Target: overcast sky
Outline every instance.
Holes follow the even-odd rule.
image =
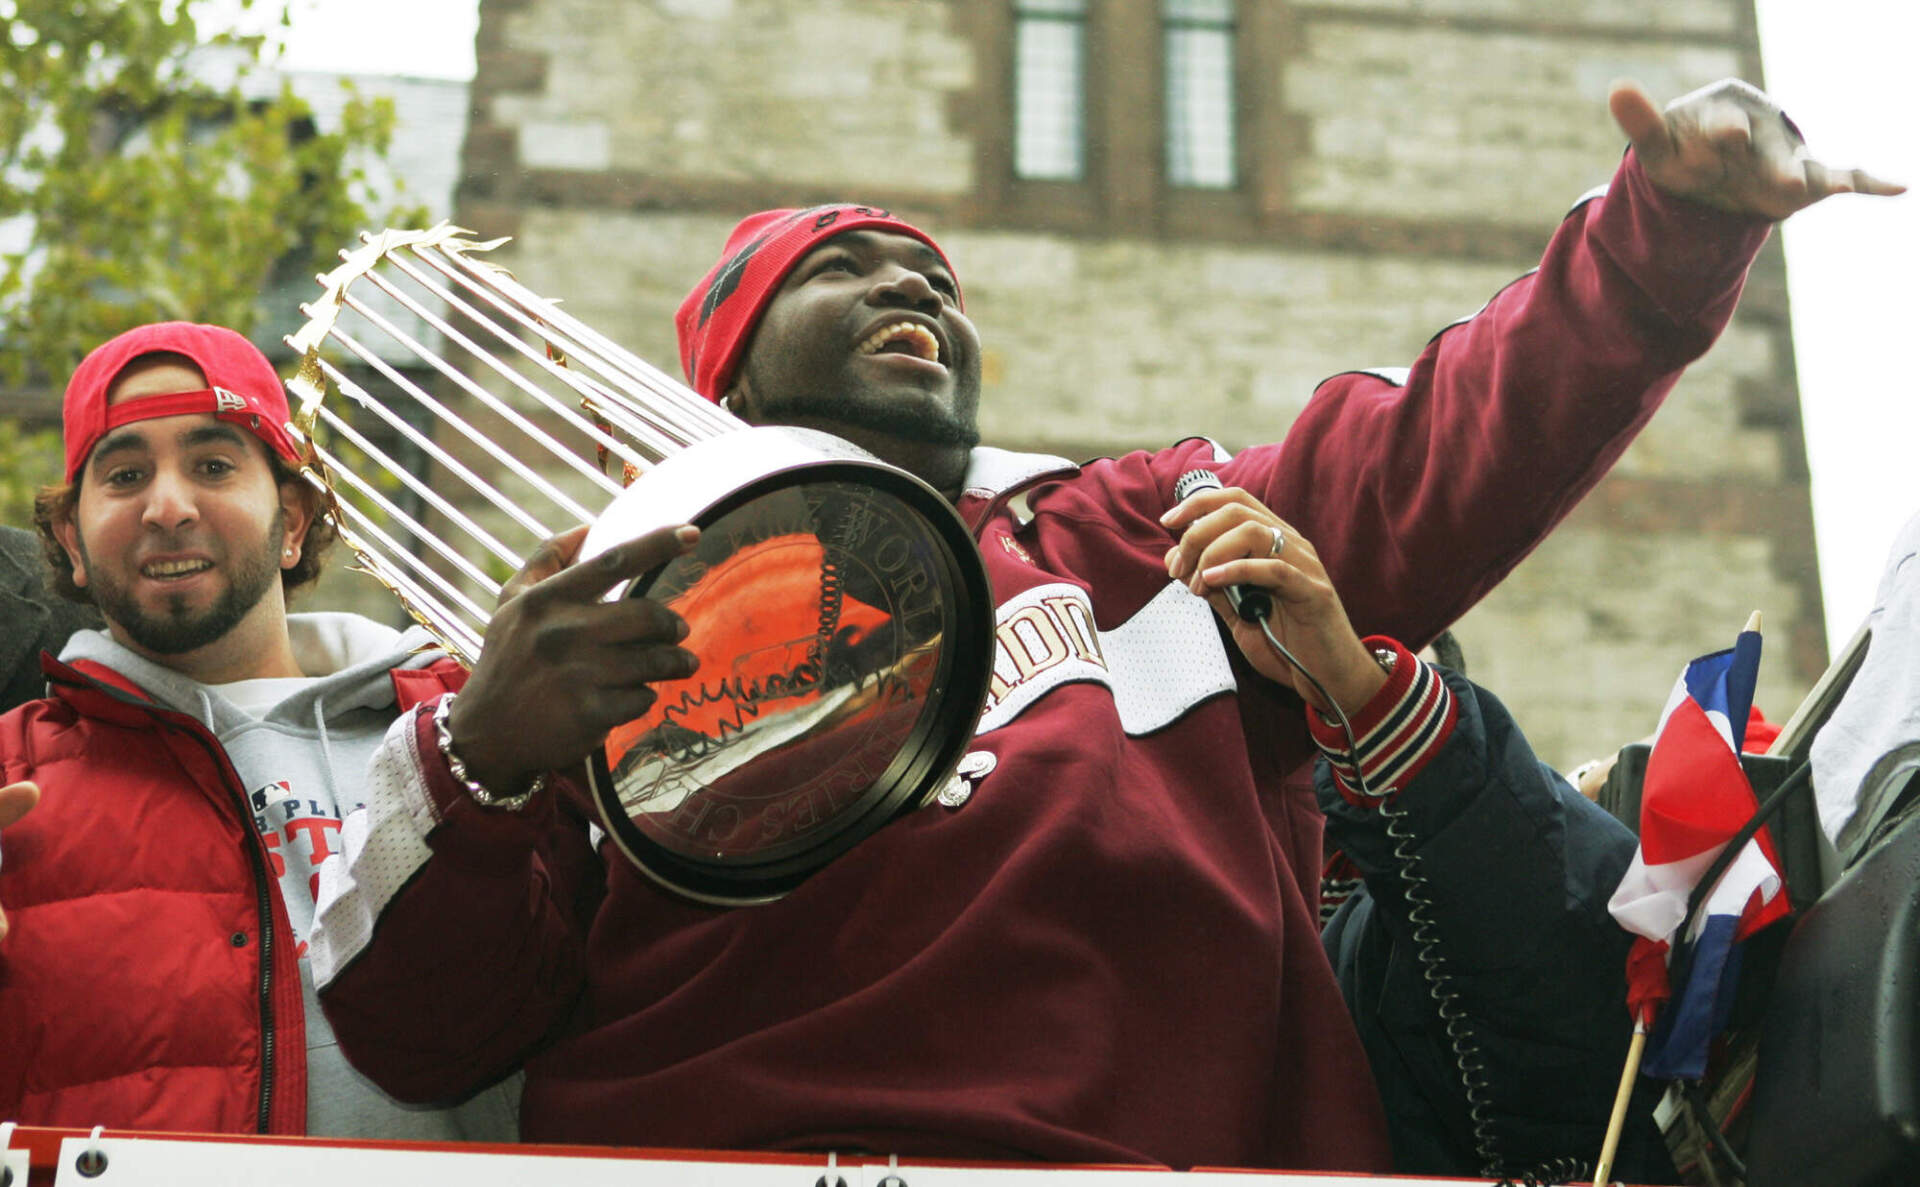
[[[1920,196],[1886,201],[1844,196],[1794,218],[1785,230],[1796,351],[1813,483],[1814,504],[1830,650],[1843,646],[1868,611],[1887,549],[1900,524],[1920,508],[1920,398],[1905,354],[1920,338]],[[1768,88],[1792,113],[1820,157],[1830,163],[1859,166],[1920,187],[1920,92],[1911,77],[1920,43],[1920,0],[1758,0]],[[296,30],[284,61],[289,68],[471,78],[477,17],[475,0],[292,0]]]
[[[475,71],[474,40],[477,24],[477,0],[291,0],[290,11],[296,35],[289,40],[283,63],[289,69],[367,73],[389,73],[419,77],[470,79]],[[226,0],[208,0],[207,9],[215,9]]]
[[[1870,609],[1887,549],[1900,526],[1920,509],[1920,395],[1907,354],[1920,343],[1920,197],[1912,193],[1894,200],[1840,197],[1795,217],[1784,228],[1800,389],[1810,458],[1830,651],[1843,646]],[[1920,49],[1920,4],[1913,0],[1759,0],[1768,90],[1787,107],[1822,160],[1865,168],[1920,189],[1920,94],[1913,82],[1914,57]]]

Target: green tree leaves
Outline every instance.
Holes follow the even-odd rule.
[[[307,104],[261,69],[272,55],[262,36],[200,35],[190,6],[175,0],[0,0],[0,326],[0,380],[17,385],[29,378],[58,388],[86,350],[118,331],[146,321],[178,318],[219,323],[251,333],[274,277],[309,275],[330,265],[333,252],[369,221],[363,205],[373,200],[366,169],[386,153],[394,117],[390,101],[353,99],[336,129],[317,131]],[[285,0],[236,0],[245,12],[285,20]]]

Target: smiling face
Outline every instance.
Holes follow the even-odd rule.
[[[133,421],[109,433],[94,447],[78,477],[78,497],[72,516],[54,527],[72,562],[74,583],[88,590],[120,643],[192,675],[203,658],[228,679],[272,672],[230,673],[235,660],[245,669],[284,652],[285,610],[279,571],[294,564],[309,519],[297,490],[277,485],[266,448],[257,437],[208,413],[194,413]],[[110,390],[109,404],[206,387],[198,370],[160,355],[130,363]]]
[[[731,411],[754,424],[795,424],[833,432],[914,473],[945,492],[956,493],[969,450],[978,440],[976,421],[980,379],[979,341],[972,323],[957,307],[957,287],[937,253],[913,236],[865,228],[838,235],[800,260],[766,308],[728,394]]]

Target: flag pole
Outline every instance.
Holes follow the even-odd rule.
[[[1607,1187],[1619,1141],[1623,1131],[1626,1114],[1634,1083],[1637,1077],[1647,1036],[1647,1025],[1644,1013],[1637,1017],[1595,1173],[1594,1187]]]

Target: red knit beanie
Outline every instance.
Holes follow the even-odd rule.
[[[717,402],[730,385],[741,356],[763,311],[795,265],[817,246],[836,235],[859,228],[878,228],[914,237],[932,248],[951,273],[952,267],[937,244],[926,233],[877,207],[842,204],[759,212],[744,219],[731,232],[718,263],[683,300],[675,317],[683,369],[695,391]]]

